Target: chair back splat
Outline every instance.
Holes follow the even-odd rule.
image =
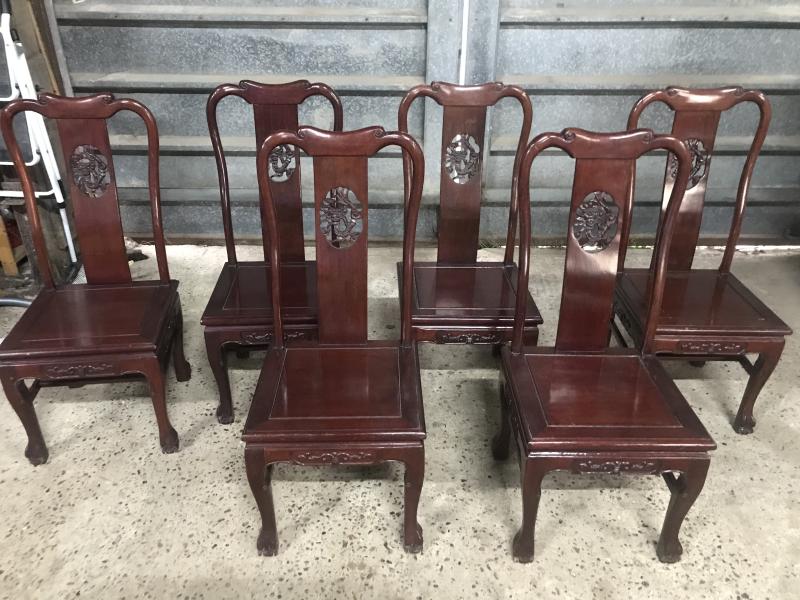
[[[289,144],[300,148],[313,159],[315,188],[315,223],[319,332],[320,344],[359,344],[367,341],[367,257],[369,205],[367,167],[368,159],[382,148],[391,145],[399,146],[411,164],[410,191],[406,211],[404,238],[404,275],[401,293],[401,341],[404,346],[411,344],[410,317],[411,287],[415,232],[424,176],[424,161],[421,149],[409,135],[398,132],[387,132],[378,126],[347,132],[329,132],[310,127],[300,127],[297,133],[283,131],[268,136],[260,148],[257,157],[259,186],[262,200],[262,228],[269,241],[270,260],[272,264],[271,288],[274,320],[274,343],[278,349],[283,346],[283,321],[281,313],[280,271],[276,266],[280,264],[283,240],[277,228],[276,203],[267,176],[266,165],[271,152],[278,146]]]
[[[143,104],[131,99],[115,99],[110,92],[77,98],[41,93],[37,100],[18,100],[9,104],[0,117],[0,127],[11,157],[18,165],[24,165],[22,154],[13,130],[13,119],[19,112],[32,111],[56,122],[70,190],[69,196],[73,209],[82,260],[87,282],[91,284],[111,284],[132,282],[124,242],[113,160],[106,120],[121,111],[130,111],[140,116],[146,126],[148,149],[148,180],[153,232],[160,279],[165,282],[170,280],[165,251],[159,191],[159,140],[156,122],[151,112]],[[36,204],[33,185],[27,169],[23,166],[19,171],[40,271],[45,287],[55,288],[44,236]]]
[[[652,317],[659,314],[663,291],[666,261],[691,166],[689,151],[682,142],[671,136],[659,136],[648,130],[601,134],[575,129],[567,129],[560,133],[545,133],[536,137],[526,150],[520,165],[519,188],[520,258],[512,352],[522,352],[525,296],[528,290],[531,234],[530,219],[530,168],[535,157],[548,148],[561,148],[575,160],[575,173],[572,193],[563,286],[556,343],[556,351],[601,351],[608,347],[608,324],[612,314],[613,298],[619,254],[623,251],[623,236],[630,214],[632,194],[628,193],[636,159],[653,150],[668,150],[677,156],[678,170],[656,245],[656,267],[651,289],[651,302],[643,351],[647,351],[654,333],[655,321]]]
[[[237,262],[231,214],[230,193],[226,160],[217,122],[217,106],[222,99],[231,96],[240,97],[253,106],[256,146],[260,148],[265,138],[276,131],[287,130],[296,131],[298,127],[298,108],[308,97],[321,96],[329,101],[333,110],[333,129],[340,132],[343,126],[343,111],[340,99],[330,87],[324,84],[301,80],[285,84],[266,84],[245,80],[237,84],[224,84],[217,87],[208,98],[206,111],[207,121],[218,172],[224,231],[229,262]],[[301,197],[300,158],[297,148],[290,146],[276,147],[265,167],[269,178],[278,216],[278,230],[282,240],[281,248],[282,258],[286,261],[304,261],[304,240]],[[268,245],[264,244],[265,259],[268,260]]]
[[[729,272],[731,263],[739,236],[748,192],[755,164],[766,137],[771,117],[771,106],[765,95],[759,91],[740,88],[700,89],[693,90],[672,87],[652,92],[644,96],[634,105],[628,120],[628,129],[635,129],[644,110],[652,103],[661,102],[667,105],[674,113],[671,135],[685,142],[691,153],[692,165],[686,192],[675,228],[675,242],[669,255],[668,266],[670,270],[691,270],[700,230],[710,168],[721,114],[742,103],[749,102],[756,104],[760,112],[760,118],[743,167],[738,186],[735,208],[723,258],[719,268],[720,272]],[[671,154],[667,160],[664,183],[662,218],[675,181],[678,166]],[[624,234],[626,243],[630,226],[629,222]],[[623,252],[621,256],[621,267],[625,257]]]
[[[505,262],[511,265],[513,258],[517,212],[517,183],[518,161],[528,141],[531,129],[532,111],[530,100],[521,88],[496,82],[473,86],[462,86],[441,82],[434,82],[429,85],[416,86],[409,91],[401,102],[398,119],[400,132],[408,132],[408,112],[415,99],[428,96],[443,107],[443,117],[437,262],[451,264],[475,264],[479,243],[480,212],[483,172],[488,157],[484,143],[487,109],[504,98],[515,98],[522,108],[522,120],[514,166]],[[409,157],[403,159],[407,195],[409,187]]]

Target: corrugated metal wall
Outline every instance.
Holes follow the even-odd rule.
[[[67,77],[75,94],[106,90],[140,99],[154,111],[160,125],[162,148],[162,184],[167,233],[172,237],[212,238],[221,236],[216,175],[204,118],[205,97],[216,84],[250,78],[271,83],[303,78],[329,83],[343,96],[346,129],[375,124],[395,129],[397,106],[405,89],[427,80],[457,80],[461,42],[462,2],[458,0],[283,0],[279,3],[250,0],[182,0],[122,2],[55,0],[54,10],[66,62]],[[471,0],[465,62],[468,83],[496,80],[523,85],[534,102],[534,133],[571,126],[603,130],[621,130],[634,100],[644,91],[672,84],[688,86],[742,85],[767,90],[774,107],[773,125],[755,175],[743,233],[751,239],[779,241],[797,213],[800,187],[800,9],[796,2],[756,1],[698,3],[657,0],[626,2],[618,0],[570,1]],[[755,109],[742,106],[723,119],[711,174],[709,204],[703,228],[706,237],[724,234],[729,224],[738,175],[757,116]],[[234,98],[220,105],[224,140],[229,150],[237,233],[258,236],[252,115]],[[490,157],[485,176],[485,204],[482,236],[496,240],[504,235],[513,151],[513,136],[520,114],[509,100],[492,112]],[[127,230],[147,232],[143,131],[134,120],[119,118],[112,127]],[[563,238],[571,173],[569,159],[555,155],[543,158],[534,175],[534,230],[539,238]],[[397,153],[387,153],[371,165],[372,202],[381,204],[370,219],[374,237],[400,239],[401,166]],[[432,238],[440,137],[439,108],[430,102],[412,112],[411,131],[423,141],[428,161],[427,202],[419,237]],[[659,201],[664,157],[645,158],[639,172],[637,232],[651,233]],[[303,122],[325,127],[332,123],[328,107],[313,101],[301,112]],[[655,110],[645,124],[668,130],[668,114]],[[304,169],[304,201],[311,203],[310,169]]]

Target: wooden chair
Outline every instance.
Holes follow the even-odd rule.
[[[333,107],[335,131],[342,130],[343,113],[340,99],[331,88],[324,84],[301,80],[285,84],[263,84],[250,81],[220,85],[210,94],[207,105],[207,120],[218,171],[224,232],[228,259],[221,272],[201,319],[203,325],[207,356],[218,386],[220,398],[217,414],[219,423],[229,424],[234,418],[226,357],[229,348],[267,347],[272,339],[273,318],[270,304],[268,250],[265,245],[265,261],[237,261],[233,230],[227,165],[217,122],[217,105],[224,98],[236,95],[253,106],[257,148],[270,133],[280,130],[298,130],[298,106],[311,96],[324,96]],[[277,147],[266,166],[278,213],[278,229],[282,239],[281,254],[284,284],[284,303],[287,337],[314,337],[316,333],[316,263],[305,259],[301,196],[300,157],[296,148]]]
[[[189,381],[192,369],[184,357],[182,314],[177,281],[170,279],[165,250],[159,194],[159,141],[156,123],[151,112],[136,100],[115,98],[107,93],[80,98],[61,97],[42,93],[37,100],[14,100],[3,110],[0,124],[5,142],[20,175],[43,287],[33,302],[0,345],[0,377],[7,397],[23,424],[29,439],[25,454],[34,466],[46,462],[49,455],[32,403],[41,385],[78,385],[144,376],[149,383],[163,453],[178,451],[179,438],[168,418],[166,403],[166,372],[170,350],[178,381]],[[55,286],[33,188],[12,125],[15,114],[31,110],[56,121],[70,189],[70,195],[87,283]],[[121,111],[130,111],[141,117],[146,126],[148,142],[149,195],[159,279],[154,281],[132,281],[123,236],[107,119]],[[29,388],[23,380],[34,380]]]
[[[418,262],[414,264],[411,316],[414,336],[419,341],[442,343],[499,344],[510,340],[514,316],[515,283],[517,276],[514,253],[517,211],[517,166],[530,134],[532,114],[531,101],[522,89],[497,82],[474,86],[461,86],[440,82],[411,88],[399,107],[399,130],[407,133],[408,111],[417,98],[430,97],[443,107],[443,118],[437,262]],[[514,98],[522,108],[522,120],[513,172],[506,251],[503,262],[477,262],[483,170],[488,155],[484,142],[487,108],[504,98]],[[525,335],[528,342],[535,345],[542,318],[531,296],[527,294]],[[403,266],[398,263],[398,278]],[[404,163],[408,172],[408,157]]]
[[[644,109],[654,102],[663,102],[674,111],[672,135],[685,141],[692,153],[692,168],[687,192],[675,225],[675,236],[669,258],[666,290],[651,350],[664,358],[687,359],[698,367],[708,360],[738,361],[750,376],[734,422],[734,430],[743,434],[752,432],[755,424],[753,409],[756,399],[778,362],[791,329],[729,271],[740,232],[750,182],[757,158],[766,136],[771,114],[770,104],[763,93],[736,88],[705,90],[668,89],[647,94],[635,104],[628,121],[628,128],[635,128]],[[760,110],[760,120],[740,177],[735,209],[723,257],[718,269],[691,268],[698,240],[712,154],[721,113],[743,102],[754,102]],[[641,346],[647,310],[646,290],[652,269],[623,269],[625,256],[622,252],[615,298],[615,312],[637,346]],[[664,189],[665,202],[674,186],[675,160],[670,157],[667,162]],[[759,354],[754,365],[745,356],[749,353]],[[618,338],[625,343],[613,320],[612,326]]]
[[[520,163],[520,266],[513,342],[502,349],[502,427],[493,441],[493,453],[498,460],[508,456],[509,437],[513,434],[520,452],[523,520],[513,544],[513,557],[524,563],[534,559],[534,530],[543,477],[551,470],[566,470],[576,473],[662,474],[672,494],[657,548],[658,558],[665,563],[679,560],[682,550],[678,535],[682,521],[703,487],[714,443],[658,360],[650,354],[664,288],[666,261],[690,167],[689,151],[678,139],[644,130],[612,134],[600,134],[569,128],[560,134],[548,133],[538,136],[529,146]],[[623,250],[625,225],[631,211],[627,188],[637,157],[654,149],[667,149],[678,156],[677,179],[670,198],[657,248],[650,307],[642,349],[608,348],[608,320],[611,316],[618,255]],[[528,283],[530,232],[529,176],[533,159],[548,148],[560,148],[576,159],[561,305],[555,348],[524,347],[524,305],[521,301]]]
[[[274,271],[270,282],[274,319],[274,341],[267,353],[243,432],[247,476],[261,514],[262,526],[257,545],[260,555],[275,555],[278,545],[270,482],[272,465],[278,461],[302,465],[371,464],[396,460],[406,463],[404,539],[406,551],[417,552],[422,549],[422,532],[416,518],[424,471],[424,421],[417,349],[411,330],[410,309],[411,287],[409,275],[401,291],[401,335],[399,341],[368,341],[367,314],[368,158],[384,147],[394,144],[410,155],[411,169],[403,253],[406,276],[411,274],[415,233],[425,165],[421,150],[410,136],[373,127],[342,133],[302,127],[296,132],[279,132],[267,137],[258,153],[258,172],[264,218],[263,229],[270,241],[270,264],[281,265],[279,219],[265,168],[268,156],[278,146],[289,144],[299,147],[314,159],[315,218],[319,328],[319,341],[286,340],[283,322],[283,270]]]

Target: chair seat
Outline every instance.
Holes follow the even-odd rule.
[[[55,289],[43,289],[0,345],[0,359],[118,353],[151,352],[156,350],[177,296],[178,281],[142,281],[125,284],[101,285],[74,284]]]
[[[201,319],[203,326],[249,325],[272,325],[272,312],[270,288],[270,265],[262,261],[254,262],[225,263]],[[281,264],[281,288],[284,322],[288,324],[317,323],[316,262],[309,261],[298,262]]]
[[[431,262],[417,262],[413,269],[414,276],[412,294],[412,324],[422,326],[513,326],[518,272],[516,265],[506,265],[501,262],[480,262],[470,265],[448,265]],[[528,292],[525,324],[530,327],[542,324],[543,319],[532,297]],[[397,263],[398,281],[402,280],[402,263]]]
[[[370,341],[362,345],[342,346],[320,346],[314,343],[293,342],[283,349],[271,349],[267,353],[242,436],[245,441],[258,443],[310,441],[318,442],[389,441],[423,440],[425,433],[417,351],[416,346],[404,347],[393,341]]]
[[[662,313],[657,328],[656,335],[764,335],[784,336],[791,334],[791,329],[732,274],[711,270],[694,269],[689,271],[669,272],[665,286]],[[648,269],[627,269],[617,277],[616,300],[636,322],[632,325],[641,331],[646,320],[647,310],[646,294],[649,274]]]
[[[511,395],[512,414],[518,418],[518,425],[529,451],[559,451],[578,452],[609,451],[709,451],[716,445],[656,357],[642,357],[629,349],[611,349],[601,354],[577,353],[559,353],[550,348],[526,348],[524,353],[514,354],[506,346],[502,353],[503,368]]]

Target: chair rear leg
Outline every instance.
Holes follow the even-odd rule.
[[[2,373],[2,385],[8,400],[20,419],[28,437],[28,442],[24,454],[33,465],[37,466],[47,462],[49,455],[33,405],[33,401],[38,387],[37,383],[29,390],[23,380],[17,380],[13,374]]]
[[[405,461],[404,490],[404,549],[410,553],[420,553],[423,548],[423,540],[422,529],[417,520],[418,507],[424,478],[424,465],[425,461],[424,446],[420,445],[418,449],[410,450]]]
[[[229,424],[234,421],[234,417],[229,378],[227,367],[226,349],[220,340],[214,335],[206,332],[205,337],[206,353],[219,390],[219,403],[216,412],[218,422],[222,424]]]
[[[680,561],[683,549],[679,539],[679,532],[685,517],[699,495],[704,485],[710,461],[706,459],[692,460],[687,470],[676,476],[672,473],[664,473],[663,476],[671,492],[671,497],[656,550],[660,561],[666,563],[672,563]]]
[[[755,425],[755,420],[753,414],[754,405],[759,394],[777,365],[781,356],[785,342],[782,340],[769,350],[761,353],[754,365],[745,391],[733,425],[735,432],[742,434],[748,434],[753,432]]]
[[[162,451],[167,454],[179,451],[179,438],[177,433],[170,423],[167,410],[166,399],[166,377],[157,358],[153,358],[148,364],[145,374],[149,385],[151,397],[155,412],[159,433],[160,443]]]
[[[550,469],[545,460],[536,458],[526,457],[522,466],[521,481],[523,509],[523,517],[521,526],[513,541],[513,556],[516,561],[523,563],[533,562],[534,554],[534,543],[535,527],[541,492],[541,484],[544,477]]]
[[[191,377],[191,366],[185,357],[183,345],[183,315],[179,299],[178,305],[175,328],[175,332],[172,343],[172,359],[177,381],[182,382],[189,381]]]
[[[278,540],[271,486],[271,477],[272,465],[266,462],[265,451],[261,448],[245,447],[245,462],[248,481],[259,511],[262,523],[257,542],[258,554],[264,556],[275,556],[278,551]]]
[[[493,456],[495,460],[502,461],[508,459],[511,433],[510,414],[510,409],[508,403],[508,399],[505,390],[505,384],[501,381],[500,388],[500,406],[501,410],[500,425],[500,430],[493,436],[491,447]]]

